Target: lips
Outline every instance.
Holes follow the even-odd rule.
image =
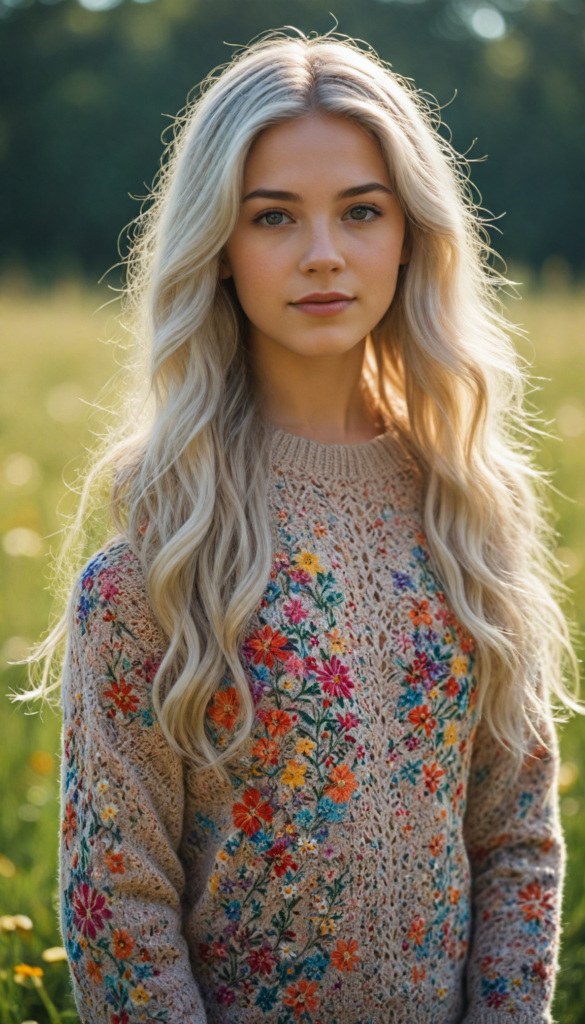
[[[305,314],[320,317],[334,316],[343,312],[351,306],[355,300],[353,297],[344,293],[332,291],[325,293],[311,293],[290,304]]]

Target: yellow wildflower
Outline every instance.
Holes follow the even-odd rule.
[[[296,752],[300,754],[304,754],[309,756],[315,748],[316,744],[311,740],[307,737],[301,737],[297,742],[295,748]]]
[[[320,572],[325,572],[318,556],[307,550],[302,550],[299,554],[295,556],[295,560],[296,568],[302,569],[315,576]]]
[[[27,978],[30,978],[37,987],[43,983],[39,980],[43,977],[44,972],[41,968],[22,963],[14,966],[14,979],[17,984],[24,985]]]
[[[291,789],[302,787],[306,781],[304,777],[308,766],[298,763],[296,759],[287,761],[287,767],[282,776],[282,783],[291,787]]]

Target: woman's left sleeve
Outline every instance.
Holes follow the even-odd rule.
[[[539,728],[548,750],[534,741],[519,770],[511,754],[496,740],[484,719],[477,729],[471,764],[464,832],[472,878],[473,928],[467,975],[467,1010],[463,1024],[501,1024],[512,1019],[518,1024],[550,1024],[560,932],[560,915],[566,851],[560,825],[557,791],[559,756],[554,724],[548,719]]]

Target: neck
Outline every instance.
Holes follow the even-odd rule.
[[[326,355],[307,355],[296,353],[253,329],[250,333],[250,347],[253,369],[264,418],[273,426],[294,434],[328,444],[356,444],[372,439],[384,431],[383,419],[375,407],[364,380],[363,373],[366,338],[345,353]]]

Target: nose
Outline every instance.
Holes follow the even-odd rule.
[[[321,222],[310,226],[305,248],[301,258],[299,268],[302,273],[314,275],[340,272],[345,266],[345,261],[337,243],[334,232],[329,224]]]

